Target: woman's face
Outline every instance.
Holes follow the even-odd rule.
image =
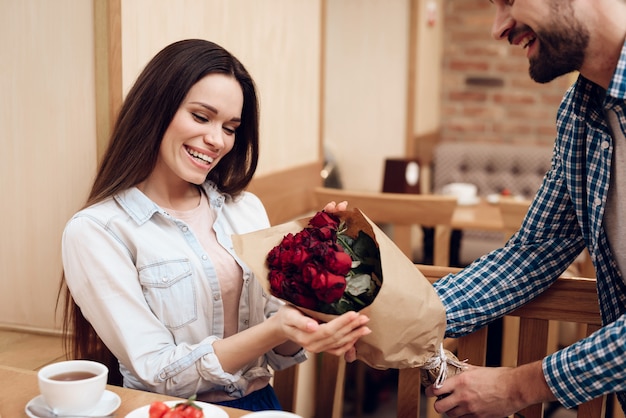
[[[192,184],[203,184],[208,174],[233,147],[236,136],[236,130],[240,124],[243,104],[243,92],[235,78],[222,74],[210,74],[193,85],[174,116],[163,137],[154,171],[159,171],[171,180],[177,181],[173,176]]]

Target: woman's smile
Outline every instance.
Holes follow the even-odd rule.
[[[185,151],[187,152],[194,162],[199,164],[199,165],[208,169],[213,162],[214,158],[206,154],[196,150],[188,146],[184,146]]]

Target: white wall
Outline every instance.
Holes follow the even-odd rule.
[[[355,190],[381,191],[385,157],[404,157],[406,131],[408,82],[409,0],[332,0],[327,2],[325,84],[324,118],[325,122],[324,142],[336,158],[344,187]]]

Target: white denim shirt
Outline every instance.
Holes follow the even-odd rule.
[[[211,344],[223,336],[223,307],[219,284],[210,258],[186,224],[172,217],[136,188],[131,188],[108,199],[78,212],[67,224],[62,238],[62,254],[66,281],[74,299],[99,336],[119,360],[125,386],[186,398],[197,393],[210,392],[216,400],[241,397],[248,393],[248,384],[254,381],[257,388],[260,379],[269,381],[271,374],[268,365],[277,371],[306,360],[304,350],[289,358],[271,351],[234,374],[224,372]],[[269,227],[269,221],[263,205],[257,197],[247,191],[235,200],[219,192],[209,181],[203,187],[216,216],[214,227],[219,242],[235,259],[243,271],[238,327],[240,331],[262,322],[280,307],[279,300],[265,293],[249,268],[242,263],[233,250],[231,236]]]

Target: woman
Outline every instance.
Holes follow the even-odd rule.
[[[251,410],[280,409],[270,383],[270,368],[281,369],[305,360],[304,351],[344,354],[358,338],[371,332],[365,325],[368,318],[352,312],[322,325],[264,293],[253,275],[232,250],[230,236],[268,227],[270,223],[259,199],[245,190],[255,172],[258,158],[258,103],[253,80],[239,61],[220,46],[204,40],[184,40],[167,46],[148,63],[125,100],[85,208],[69,221],[63,234],[62,251],[67,296],[65,327],[75,357],[118,361],[124,386],[182,397],[198,394],[198,399]]]

